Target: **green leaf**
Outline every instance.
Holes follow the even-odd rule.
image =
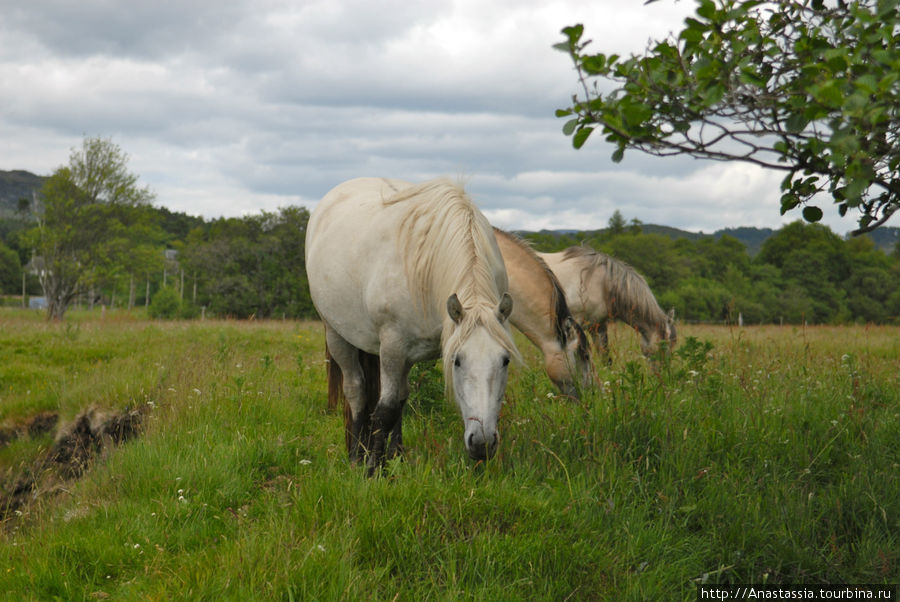
[[[715,16],[716,12],[715,4],[710,0],[701,0],[700,5],[697,9],[696,14],[706,19],[710,20]]]
[[[563,127],[563,132],[565,136],[570,136],[574,133],[579,122],[579,118],[575,118],[566,122]]]
[[[791,113],[785,121],[785,126],[789,133],[800,133],[805,129],[809,122],[807,118],[801,113]]]
[[[803,218],[808,222],[814,223],[819,221],[823,218],[823,213],[821,209],[815,206],[805,206],[802,212]]]
[[[573,144],[574,148],[579,149],[583,146],[592,132],[594,128],[590,127],[584,127],[577,130],[573,137]]]
[[[787,193],[781,196],[781,215],[783,215],[789,211],[797,206],[800,202],[798,197],[792,193]]]
[[[620,163],[624,156],[625,146],[619,146],[613,153],[611,158],[614,163]]]

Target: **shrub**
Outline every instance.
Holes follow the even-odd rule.
[[[181,301],[178,293],[173,287],[164,287],[156,292],[151,301],[148,311],[150,317],[154,318],[171,319],[177,317],[181,306]]]

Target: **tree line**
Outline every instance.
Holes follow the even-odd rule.
[[[900,324],[900,241],[890,254],[880,250],[867,235],[844,240],[824,225],[798,221],[784,226],[764,241],[759,252],[753,257],[738,239],[728,235],[691,240],[644,233],[635,219],[628,226],[617,211],[606,230],[561,235],[547,232],[524,234],[541,251],[557,251],[573,245],[585,244],[628,263],[646,278],[661,305],[667,309],[674,306],[678,319],[703,322],[820,324],[863,323]]]
[[[109,140],[87,138],[81,148],[73,150],[69,164],[46,179],[38,195],[22,203],[20,215],[0,217],[0,289],[6,295],[32,295],[45,297],[49,318],[61,319],[73,302],[88,307],[146,308],[153,317],[314,318],[304,263],[308,209],[293,206],[249,216],[208,220],[151,206],[153,193],[137,185],[137,178],[126,171],[127,156]],[[573,233],[524,233],[538,251],[554,251],[583,243],[628,263],[645,276],[663,308],[674,307],[680,319],[691,321],[762,323],[900,323],[900,241],[889,254],[882,251],[866,236],[844,240],[822,225],[797,222],[785,226],[764,241],[758,253],[752,256],[742,242],[728,235],[691,240],[644,232],[640,221],[627,222],[617,210],[604,230]]]

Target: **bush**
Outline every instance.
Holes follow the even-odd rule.
[[[154,318],[171,319],[177,317],[181,306],[181,301],[178,293],[173,287],[163,287],[154,294],[148,309],[149,317]]]

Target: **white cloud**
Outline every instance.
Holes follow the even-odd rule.
[[[693,3],[665,1],[646,6],[639,0],[555,1],[523,0],[388,1],[348,0],[245,0],[224,3],[207,0],[107,0],[20,2],[0,0],[0,101],[5,110],[0,115],[0,169],[27,169],[45,175],[64,163],[83,135],[112,137],[131,157],[131,168],[157,192],[158,202],[172,209],[211,217],[274,209],[294,203],[311,204],[335,184],[360,175],[383,175],[415,180],[444,175],[465,177],[472,193],[490,217],[507,228],[602,228],[615,208],[642,221],[708,231],[729,225],[779,225],[777,184],[781,176],[738,165],[705,164],[683,159],[661,160],[630,152],[618,166],[609,161],[612,150],[599,136],[575,152],[554,115],[577,88],[569,58],[553,49],[562,27],[583,21],[597,51],[626,53],[645,50],[648,40],[677,30]],[[843,231],[853,224],[834,220]]]

